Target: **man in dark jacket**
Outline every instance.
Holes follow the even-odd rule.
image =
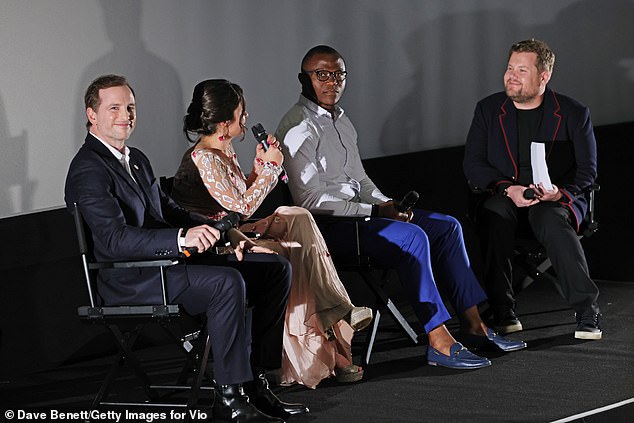
[[[602,335],[600,323],[601,316],[597,302],[599,290],[589,275],[587,263],[577,233],[588,208],[586,190],[595,183],[597,165],[596,144],[589,109],[572,98],[556,93],[547,86],[553,71],[555,56],[551,49],[542,41],[532,39],[519,42],[511,47],[504,79],[505,91],[491,95],[477,104],[465,148],[464,171],[471,186],[490,193],[478,208],[476,215],[482,237],[485,266],[485,280],[498,331],[509,333],[523,329],[514,312],[515,300],[512,285],[512,260],[516,231],[523,221],[527,222],[539,242],[544,246],[556,272],[565,298],[576,313],[577,326],[574,337],[581,339],[600,339]],[[537,176],[544,167],[531,162],[531,149],[543,150],[548,172],[546,176]]]
[[[88,133],[85,142],[71,162],[65,186],[65,201],[70,208],[76,202],[91,232],[96,260],[121,260],[176,257],[186,248],[196,247],[199,253],[196,264],[178,265],[167,269],[166,280],[168,301],[182,304],[189,314],[205,314],[213,352],[214,377],[217,383],[217,417],[225,417],[242,422],[278,422],[292,414],[307,411],[303,405],[282,403],[268,388],[264,371],[281,367],[283,322],[290,285],[290,264],[283,257],[273,254],[251,254],[233,267],[205,265],[204,254],[220,239],[220,232],[204,219],[181,208],[160,189],[147,157],[140,150],[125,145],[136,124],[136,108],[134,92],[125,78],[117,75],[107,75],[95,79],[86,91],[85,100]],[[155,269],[108,269],[99,273],[98,291],[106,304],[153,304],[161,301],[159,274]],[[247,297],[253,309],[252,352],[249,356],[248,328],[245,322],[245,306]],[[236,244],[238,260],[242,259],[243,244]]]

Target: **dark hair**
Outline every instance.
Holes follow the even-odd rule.
[[[535,53],[537,56],[537,68],[539,72],[547,71],[552,73],[555,61],[555,54],[544,41],[533,39],[525,40],[516,43],[510,48],[508,57],[510,58],[513,53],[518,52],[526,52]]]
[[[183,131],[187,139],[191,142],[196,142],[201,135],[210,135],[216,132],[217,128],[217,124],[227,121],[233,120],[234,112],[241,103],[243,107],[243,113],[245,113],[246,106],[243,91],[240,86],[223,79],[212,79],[203,81],[197,84],[194,89],[191,101],[187,109],[183,124]],[[197,137],[192,137],[195,133]]]
[[[86,110],[90,108],[95,111],[98,109],[101,101],[99,94],[100,90],[114,87],[127,86],[131,91],[134,97],[135,95],[134,90],[124,76],[110,74],[101,76],[92,81],[92,82],[87,89],[84,98],[84,102]],[[87,121],[86,128],[88,131],[92,125],[90,121]]]
[[[305,55],[301,63],[301,67],[300,71],[303,72],[306,70],[305,67],[306,63],[310,60],[316,55],[321,54],[326,54],[333,55],[339,58],[343,59],[342,55],[338,51],[331,47],[326,45],[319,45],[310,49]]]

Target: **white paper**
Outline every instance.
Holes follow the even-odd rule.
[[[533,182],[535,186],[541,183],[545,190],[549,190],[553,189],[549,175],[545,157],[545,143],[533,142],[531,144],[531,162],[533,177]]]

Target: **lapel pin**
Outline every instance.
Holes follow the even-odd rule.
[[[133,165],[134,169],[138,171],[139,169],[139,167],[135,164]]]

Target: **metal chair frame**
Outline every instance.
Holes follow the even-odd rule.
[[[200,408],[199,399],[202,390],[213,390],[212,386],[202,385],[205,379],[212,379],[207,366],[211,345],[209,336],[200,336],[206,333],[204,324],[191,333],[176,334],[170,328],[170,324],[192,318],[177,304],[168,303],[165,282],[165,269],[180,264],[178,259],[171,259],[101,262],[95,261],[86,234],[89,230],[82,217],[79,206],[76,202],[72,208],[85,281],[90,305],[79,306],[77,310],[78,316],[83,322],[94,325],[104,325],[114,337],[119,351],[92,402],[93,409],[102,406],[143,406],[181,408]],[[129,269],[131,268],[156,268],[160,274],[162,298],[161,304],[123,305],[112,306],[101,305],[93,279],[94,273],[101,269]],[[178,344],[185,355],[183,367],[174,384],[166,385],[153,384],[134,351],[135,345],[144,328],[151,324],[157,325],[163,329],[170,339]],[[109,393],[119,371],[125,363],[129,366],[141,384],[147,400],[139,402],[120,402],[108,401]],[[176,401],[170,397],[181,391],[189,391],[185,401]],[[187,382],[191,375],[191,383]]]

